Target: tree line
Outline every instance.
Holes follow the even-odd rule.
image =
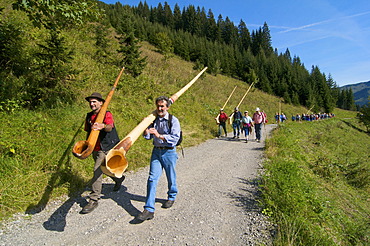
[[[258,80],[256,87],[270,94],[280,97],[287,103],[309,107],[318,112],[331,112],[336,107],[355,110],[354,100],[344,96],[331,76],[321,72],[318,66],[312,66],[311,71],[307,70],[298,56],[291,57],[289,49],[282,53],[272,47],[272,37],[267,23],[256,30],[250,31],[242,19],[237,27],[227,16],[225,20],[221,14],[216,19],[211,9],[207,11],[203,8],[190,5],[181,9],[177,3],[172,10],[167,2],[160,3],[155,7],[149,7],[146,2],[141,2],[136,6],[131,7],[118,2],[114,4],[100,4],[105,11],[111,25],[117,29],[123,26],[130,25],[125,29],[128,33],[133,32],[138,39],[148,41],[158,47],[165,55],[173,53],[188,61],[195,62],[197,69],[207,65],[209,74],[222,74],[240,79],[248,83],[252,82],[253,74],[257,74]],[[129,24],[121,21],[123,16],[130,20]]]
[[[208,72],[214,75],[223,74],[251,83],[257,76],[258,80],[256,87],[268,93],[282,98],[284,102],[308,107],[317,112],[331,112],[335,106],[354,110],[354,102],[352,92],[348,91],[344,92],[339,89],[332,77],[321,72],[318,66],[313,66],[309,72],[297,55],[292,58],[288,49],[282,54],[272,47],[270,31],[267,23],[256,30],[250,31],[242,20],[237,27],[228,17],[218,16],[217,21],[211,9],[206,13],[205,9],[191,5],[182,9],[176,4],[173,11],[166,2],[155,7],[149,7],[145,1],[133,7],[119,3],[107,4],[93,0],[53,0],[40,2],[36,0],[16,0],[12,6],[12,11],[8,8],[0,8],[1,13],[7,13],[0,17],[0,82],[1,110],[22,106],[32,108],[42,105],[53,105],[61,101],[73,103],[80,83],[83,87],[83,81],[75,81],[75,76],[81,71],[72,65],[75,53],[72,47],[66,43],[65,36],[70,30],[82,28],[92,23],[95,25],[95,52],[92,56],[97,62],[106,63],[119,67],[125,66],[134,78],[139,76],[145,67],[146,59],[140,55],[140,41],[148,41],[156,46],[167,60],[173,53],[188,61],[192,61],[197,69],[207,66]],[[116,33],[114,37],[119,44],[118,50],[112,50],[110,46],[112,36],[108,29],[114,27]],[[24,12],[30,21],[25,21],[24,16],[17,12]]]

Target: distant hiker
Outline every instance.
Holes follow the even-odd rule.
[[[221,137],[222,133],[222,129],[223,129],[225,134],[224,136],[227,137],[226,122],[228,118],[227,114],[225,113],[223,109],[220,109],[220,113],[218,117],[218,123],[219,121],[218,128],[218,137]]]
[[[84,214],[92,212],[98,205],[98,201],[100,198],[102,187],[102,177],[103,173],[100,167],[104,161],[107,153],[112,148],[119,142],[119,138],[114,124],[113,116],[111,112],[107,111],[104,118],[103,123],[99,123],[95,122],[97,116],[101,108],[105,101],[102,97],[100,93],[94,92],[92,95],[85,98],[89,103],[90,107],[92,111],[87,114],[85,122],[85,130],[89,133],[93,130],[100,131],[99,136],[92,154],[93,158],[95,162],[94,169],[94,174],[92,180],[92,191],[89,197],[90,199],[88,203],[80,212]],[[120,178],[111,177],[115,182],[114,191],[118,191],[120,189],[121,185],[125,178],[125,175]]]
[[[256,141],[259,142],[260,142],[261,138],[261,129],[262,125],[265,121],[264,116],[262,112],[260,112],[260,108],[257,107],[254,114],[253,115],[252,119],[255,127]]]
[[[180,137],[180,132],[181,132],[179,120],[174,116],[169,114],[168,110],[170,107],[170,101],[166,96],[161,96],[156,99],[156,111],[158,115],[152,125],[147,128],[144,132],[144,138],[148,140],[153,138],[153,148],[150,163],[150,167],[149,176],[147,182],[147,194],[143,212],[136,216],[137,220],[143,221],[152,219],[154,216],[157,184],[164,168],[168,184],[167,200],[162,206],[162,208],[170,208],[174,202],[178,191],[176,181],[176,173],[175,169],[178,156],[176,150],[176,145]]]
[[[283,122],[285,122],[287,119],[284,113],[281,113],[280,117],[280,121]]]
[[[241,127],[242,114],[241,113],[238,108],[239,107],[235,107],[234,109],[233,116],[233,120],[232,124],[233,130],[233,138],[239,138]]]
[[[248,115],[248,111],[246,111],[245,110],[244,115],[242,118],[243,130],[245,134],[246,142],[248,142],[249,138],[249,136],[252,130],[253,122],[252,118]]]

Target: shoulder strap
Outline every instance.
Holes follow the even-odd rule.
[[[169,114],[168,122],[168,126],[171,133],[172,123],[172,116],[173,115]]]

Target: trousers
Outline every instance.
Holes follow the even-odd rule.
[[[168,189],[167,196],[167,200],[175,200],[176,196],[178,192],[176,180],[176,172],[175,168],[178,157],[176,150],[176,148],[172,149],[163,149],[153,148],[150,164],[150,168],[149,175],[147,182],[147,193],[146,200],[144,208],[150,212],[154,212],[155,208],[156,191],[158,182],[162,174],[163,169],[164,170],[167,178]]]

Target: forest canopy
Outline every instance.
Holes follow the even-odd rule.
[[[355,106],[352,91],[341,91],[331,76],[321,72],[318,66],[312,66],[309,72],[298,56],[291,57],[289,48],[280,54],[277,49],[272,47],[272,37],[267,23],[255,30],[250,30],[242,19],[237,27],[228,17],[224,18],[221,14],[216,18],[210,8],[208,12],[203,8],[190,5],[182,9],[176,4],[173,9],[165,2],[150,8],[146,2],[141,2],[136,6],[123,5],[119,2],[112,5],[93,0],[53,0],[49,1],[17,0],[10,9],[9,4],[2,4],[0,11],[4,13],[0,19],[0,48],[1,52],[0,73],[1,84],[0,91],[0,111],[9,108],[11,104],[32,108],[42,105],[53,105],[62,99],[73,104],[79,87],[85,82],[75,78],[80,71],[73,63],[76,48],[65,40],[67,33],[72,30],[77,32],[89,25],[95,25],[95,44],[97,50],[92,58],[101,63],[109,63],[118,67],[125,66],[133,77],[139,76],[147,64],[140,52],[140,41],[148,41],[169,59],[173,53],[188,61],[194,62],[196,69],[208,66],[207,72],[214,75],[221,74],[239,79],[250,84],[256,75],[258,80],[256,87],[263,91],[281,98],[286,103],[306,106],[316,112],[332,112],[335,107],[353,110]],[[119,42],[119,48],[115,50],[109,48],[109,42]],[[114,30],[113,36],[111,30],[112,26]]]

